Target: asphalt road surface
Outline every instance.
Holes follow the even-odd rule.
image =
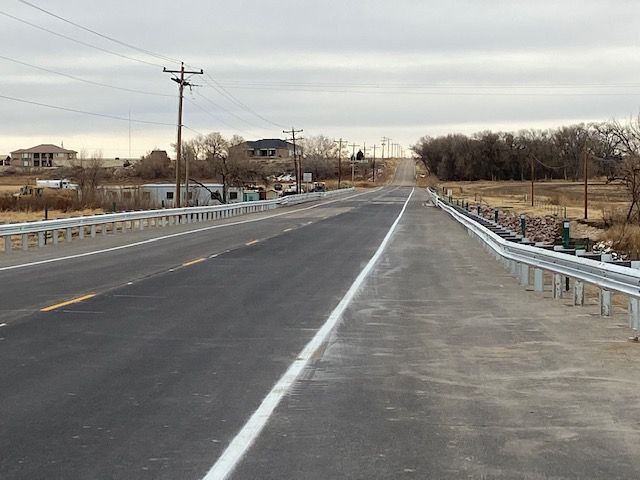
[[[579,310],[523,290],[455,222],[430,205],[425,192],[414,188],[414,166],[408,161],[401,164],[392,185],[335,199],[244,217],[201,231],[202,224],[132,233],[15,255],[0,261],[2,300],[0,319],[0,479],[171,479],[230,478],[238,479],[431,478],[639,478],[637,458],[640,447],[637,346],[626,342],[620,322],[601,319],[590,306]],[[108,249],[160,237],[166,238],[117,250]],[[89,295],[85,301],[64,305],[65,301]]]

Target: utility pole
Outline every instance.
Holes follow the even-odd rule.
[[[163,68],[164,73],[178,74],[181,76],[172,78],[179,86],[178,128],[177,134],[176,155],[176,184],[174,206],[178,208],[181,206],[181,197],[180,186],[181,174],[180,169],[181,165],[182,145],[182,129],[183,125],[182,121],[183,115],[183,95],[185,86],[191,87],[193,85],[185,80],[185,74],[189,75],[204,74],[203,70],[197,71],[185,71],[184,62],[181,62],[181,66],[180,70],[170,70]],[[186,203],[189,207],[188,188],[189,190],[188,178],[187,174],[186,183]]]
[[[583,152],[584,174],[584,220],[588,220],[588,157],[586,147]]]
[[[386,139],[384,136],[381,141],[382,147],[381,159],[384,160],[384,150],[386,143]]]
[[[341,138],[339,139],[338,160],[338,189],[342,188],[341,187],[342,173],[342,166],[341,159],[342,149],[343,139]]]
[[[372,176],[373,183],[375,183],[376,169],[376,151],[378,147],[379,146],[375,145],[371,148],[373,148],[373,178]]]
[[[530,164],[531,172],[531,207],[534,207],[534,192],[535,172],[535,159],[533,154],[531,154]]]
[[[351,178],[352,186],[353,186],[355,174],[355,148],[360,146],[354,143],[350,146],[352,147],[351,168]]]
[[[294,165],[296,180],[296,193],[299,194],[301,193],[301,185],[302,181],[300,169],[299,164],[297,157],[296,137],[296,133],[300,133],[304,130],[297,130],[293,127],[288,131],[283,129],[283,133],[291,135],[292,139],[293,147]]]

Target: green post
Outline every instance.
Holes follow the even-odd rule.
[[[494,219],[495,223],[498,223],[499,215],[499,211],[496,207],[496,209],[494,209]]]
[[[477,215],[480,216],[481,216],[481,207],[478,203],[477,208]]]
[[[569,248],[570,242],[570,222],[568,221],[564,221],[563,224],[563,232],[562,236],[563,242],[563,247],[565,248]]]
[[[520,217],[520,224],[521,234],[523,238],[526,238],[526,216],[523,214],[521,214]]]

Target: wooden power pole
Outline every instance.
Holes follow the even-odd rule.
[[[338,160],[338,189],[342,188],[341,187],[342,173],[342,149],[343,139],[341,138],[339,139]]]
[[[172,80],[179,84],[179,89],[178,125],[177,133],[176,156],[176,185],[174,202],[174,206],[178,208],[181,206],[181,170],[182,140],[182,130],[183,124],[182,120],[183,116],[183,95],[185,86],[192,86],[185,78],[185,74],[188,75],[204,74],[203,70],[197,71],[185,71],[184,62],[181,62],[181,66],[180,70],[170,70],[163,68],[163,73],[179,74],[179,77],[173,77]],[[188,176],[187,174],[186,195],[187,195],[186,202],[187,206],[189,205],[188,190]]]
[[[376,171],[376,151],[378,147],[377,145],[373,145],[372,150],[373,148],[373,160],[372,164],[373,168],[373,178],[372,176],[373,183],[375,183]]]
[[[588,220],[588,157],[586,149],[583,151],[584,183],[584,220]]]
[[[297,130],[293,127],[288,131],[283,129],[283,133],[291,135],[293,146],[294,165],[296,181],[296,193],[299,194],[301,193],[302,175],[300,166],[297,158],[296,133],[300,133],[304,130]]]

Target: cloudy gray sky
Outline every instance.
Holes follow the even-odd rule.
[[[176,1],[158,0],[28,0],[51,12],[145,50],[161,55],[164,60],[107,40],[52,17],[16,0],[0,1],[0,96],[131,119],[131,154],[136,157],[155,147],[168,149],[175,136],[177,86],[160,67],[177,68],[169,59],[179,59],[210,74],[192,79],[199,86],[187,94],[184,123],[197,132],[220,131],[229,136],[236,133],[248,138],[282,137],[280,124],[305,129],[305,135],[323,134],[373,146],[385,135],[408,147],[422,135],[495,129],[547,128],[570,122],[624,118],[638,113],[640,102],[639,1],[508,1],[356,0],[328,1],[294,0]],[[106,157],[129,155],[129,122],[57,110],[1,98],[0,154],[39,143],[63,143],[67,148],[101,150]],[[25,21],[72,38],[146,63],[124,58],[41,31]],[[95,82],[140,92],[122,91],[39,70],[16,61]],[[169,125],[135,123],[136,119]]]

